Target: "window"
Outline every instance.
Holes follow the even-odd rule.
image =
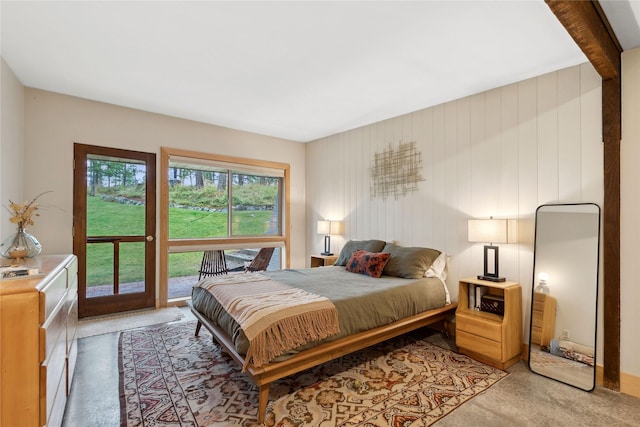
[[[277,247],[275,261],[282,266],[288,266],[287,246],[289,239],[287,234],[288,212],[287,202],[289,171],[288,164],[191,152],[183,150],[163,148],[161,174],[161,242],[160,261],[161,299],[166,299],[176,295],[175,289],[168,293],[172,281],[198,275],[198,262],[204,250],[223,249],[230,259],[236,251],[253,248],[252,253],[263,247]]]
[[[282,197],[284,182],[284,171],[271,168],[252,168],[248,165],[189,159],[169,155],[168,177],[169,187],[169,239],[186,238],[196,238],[270,235],[282,235],[281,230],[282,218],[279,201]]]

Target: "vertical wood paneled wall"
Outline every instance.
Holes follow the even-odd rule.
[[[483,245],[467,243],[467,219],[472,218],[515,218],[519,220],[519,244],[500,246],[500,274],[523,285],[524,307],[528,307],[532,278],[534,223],[535,210],[539,204],[566,202],[593,202],[603,205],[603,165],[601,131],[601,79],[590,64],[583,64],[332,136],[308,143],[306,152],[307,252],[311,254],[322,252],[322,237],[316,233],[315,223],[319,219],[344,220],[344,236],[332,236],[332,250],[337,254],[346,240],[376,238],[409,246],[426,246],[440,249],[451,255],[448,283],[453,299],[457,301],[457,282],[459,278],[476,275],[482,271]],[[419,190],[401,197],[375,198],[370,197],[370,167],[374,154],[401,142],[415,141],[422,158],[424,181],[419,183]]]
[[[640,160],[640,48],[636,48],[622,53],[622,88],[623,86],[621,161],[621,286],[620,295],[621,333],[620,347],[621,353],[620,365],[622,373],[620,380],[620,391],[640,397],[640,334],[638,310],[640,299],[640,287],[638,283],[640,275],[640,264],[638,260],[638,242],[640,238],[640,172],[638,168]],[[635,375],[633,379],[624,373]]]

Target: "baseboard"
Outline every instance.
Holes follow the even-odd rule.
[[[626,394],[636,397],[640,397],[640,376],[633,375],[621,371],[620,376],[620,392]],[[602,386],[604,382],[604,369],[602,365],[596,365],[596,385]]]
[[[620,388],[622,393],[626,394],[640,398],[640,376],[633,375],[626,373],[622,372],[620,378]]]

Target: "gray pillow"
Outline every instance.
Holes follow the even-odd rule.
[[[339,266],[345,266],[351,257],[352,254],[357,250],[362,250],[375,253],[381,252],[385,245],[386,241],[374,240],[350,240],[345,244],[340,253],[338,258],[334,264],[334,265]]]
[[[411,278],[415,279],[424,277],[425,273],[440,254],[441,252],[435,249],[419,247],[402,247],[391,243],[387,243],[382,252],[391,254],[391,256],[383,271],[384,275],[406,278]]]

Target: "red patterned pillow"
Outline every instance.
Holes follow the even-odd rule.
[[[391,255],[387,253],[374,253],[362,250],[356,250],[351,256],[346,265],[346,270],[351,272],[368,275],[372,277],[379,278],[381,275]]]

